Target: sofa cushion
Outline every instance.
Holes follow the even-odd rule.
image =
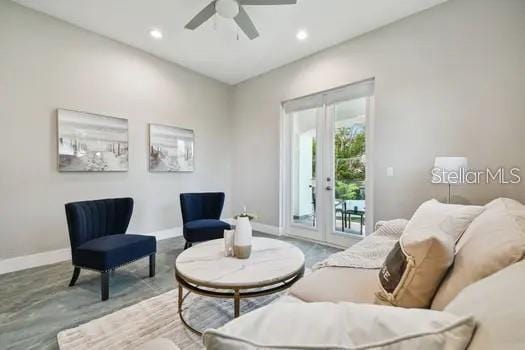
[[[525,254],[525,206],[513,200],[501,198],[493,201],[486,205],[485,211],[473,221],[457,244],[455,261],[436,294],[432,303],[432,309],[442,310],[462,289],[470,284],[488,276],[518,261],[522,260]]]
[[[89,268],[102,271],[106,271],[113,268],[140,258],[147,256],[156,252],[156,238],[152,236],[148,236],[129,234],[117,234],[102,237],[89,241],[79,246],[73,255],[73,264],[76,266]]]
[[[360,303],[372,303],[374,300],[374,292],[377,288],[377,277],[378,269],[362,269],[342,267],[326,267],[315,271],[298,281],[290,290],[290,294],[295,297],[307,302],[319,302],[323,301],[332,302],[346,301]]]
[[[429,306],[440,283],[454,259],[454,249],[456,241],[470,223],[483,209],[483,207],[442,204],[435,200],[431,200],[422,204],[417,210],[407,225],[399,241],[387,257],[379,275],[380,288],[377,294],[377,302],[393,306],[425,308]]]
[[[525,304],[523,300],[523,289],[525,285],[525,260],[511,265],[488,277],[474,283],[464,289],[445,307],[445,311],[461,316],[472,315],[476,321],[477,328],[468,350],[518,349],[523,349],[525,342]]]
[[[187,222],[183,227],[184,235],[187,241],[193,242],[204,241],[223,237],[224,230],[228,230],[232,228],[229,224],[220,220],[210,219],[203,219]]]
[[[404,232],[419,232],[427,234],[438,231],[445,233],[458,240],[473,220],[484,211],[484,207],[472,205],[444,204],[435,199],[431,199],[421,204],[412,217],[405,228]]]
[[[270,349],[347,349],[358,350],[363,349],[390,350],[395,349],[464,350],[468,344],[475,326],[471,317],[459,317],[452,314],[430,310],[408,309],[368,304],[344,303],[282,303],[270,305],[244,315],[215,330],[207,330],[202,337],[207,350],[224,350],[237,349],[241,350]]]

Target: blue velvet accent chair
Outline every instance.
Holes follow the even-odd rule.
[[[222,238],[224,234],[224,230],[228,230],[232,227],[227,223],[220,220],[225,198],[225,194],[221,192],[217,193],[180,193],[180,200],[183,222],[183,234],[186,241],[184,249],[191,247],[193,243],[198,242]]]
[[[156,237],[142,235],[126,234],[133,210],[133,198],[119,198],[69,203],[65,205],[72,255],[72,262],[74,266],[74,271],[69,286],[74,286],[82,268],[98,271],[101,275],[101,301],[107,300],[109,296],[109,273],[121,266],[149,256],[149,276],[153,277],[155,273]]]

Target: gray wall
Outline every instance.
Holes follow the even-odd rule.
[[[375,219],[408,217],[422,200],[432,197],[443,198],[447,189],[441,185],[431,185],[429,172],[435,155],[463,155],[469,157],[471,167],[524,166],[525,125],[525,2],[521,0],[454,0],[246,82],[232,88],[134,49],[8,2],[0,1],[0,259],[68,247],[63,205],[67,201],[114,196],[133,196],[137,203],[130,229],[137,232],[152,232],[181,225],[177,194],[182,191],[223,190],[231,194],[224,216],[245,205],[259,214],[261,223],[277,226],[279,222],[279,125],[281,101],[372,77],[376,78],[376,115],[373,143],[375,154]],[[56,130],[55,109],[61,107],[128,118],[130,131],[130,168],[128,173],[98,174],[63,174],[56,171]],[[150,174],[147,170],[147,122],[160,122],[196,129],[196,170],[194,174]],[[506,196],[525,201],[525,185],[456,186],[457,201],[483,203],[495,197]],[[386,177],[387,166],[395,166],[395,177]]]
[[[234,206],[246,204],[250,209],[259,213],[264,224],[275,225],[279,224],[279,140],[280,102],[286,100],[372,77],[376,78],[375,111],[375,127],[373,131],[374,165],[374,206],[375,220],[409,216],[422,201],[432,197],[444,199],[447,185],[430,185],[430,172],[435,155],[449,155],[468,156],[472,168],[521,166],[525,170],[525,39],[525,0],[451,0],[446,3],[307,58],[238,85],[234,93],[234,140],[235,144],[234,173]],[[515,185],[468,185],[453,188],[459,202],[484,203],[495,197],[506,196],[525,201],[525,184]],[[387,166],[395,167],[395,177],[386,177]]]
[[[0,1],[0,259],[69,247],[63,204],[70,201],[118,196],[133,196],[136,202],[130,229],[137,232],[148,232],[176,227],[181,224],[178,196],[181,191],[221,190],[231,193],[231,141],[230,122],[231,88],[227,86],[127,46],[88,32],[4,0]],[[130,166],[128,173],[57,173],[56,108],[66,108],[129,118]],[[158,122],[196,129],[196,171],[192,174],[149,174],[147,167],[148,151],[147,122]],[[230,216],[229,202],[223,215]]]

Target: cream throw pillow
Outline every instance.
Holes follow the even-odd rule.
[[[525,346],[525,334],[524,330],[525,320],[525,304],[523,300],[523,286],[525,286],[525,260],[511,265],[493,274],[466,287],[446,306],[445,311],[461,316],[466,315],[473,315],[476,321],[476,329],[468,349],[473,350],[523,350]]]
[[[464,350],[468,344],[475,326],[472,317],[460,317],[448,313],[418,309],[407,309],[368,304],[340,303],[280,303],[270,305],[249,313],[228,323],[217,330],[207,330],[202,337],[207,350],[224,350],[237,349],[242,350],[265,349],[339,349],[410,350],[414,349],[437,350]]]
[[[380,289],[376,296],[376,303],[405,307],[425,308],[429,307],[433,297],[446,272],[453,262],[455,243],[474,218],[482,212],[483,208],[478,206],[471,206],[443,204],[435,200],[431,200],[424,203],[418,208],[406,227],[399,241],[388,255],[379,274]]]
[[[525,255],[525,206],[518,202],[510,199],[502,198],[493,201],[486,205],[483,213],[476,218],[468,228],[457,245],[454,265],[447,274],[436,294],[432,303],[431,309],[442,310],[465,287],[523,259]]]

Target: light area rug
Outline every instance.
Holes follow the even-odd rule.
[[[57,336],[58,343],[61,350],[108,349],[106,350],[134,349],[148,341],[159,337],[171,339],[181,350],[203,349],[201,338],[190,331],[182,324],[177,311],[178,290],[176,289],[143,301],[81,325],[77,327],[61,331]],[[191,293],[186,299],[183,306],[185,318],[194,328],[201,330],[220,327],[233,318],[233,301],[228,299],[220,299],[197,296]],[[242,299],[241,304],[241,315],[268,304],[277,299],[282,293],[268,296],[250,299]]]

